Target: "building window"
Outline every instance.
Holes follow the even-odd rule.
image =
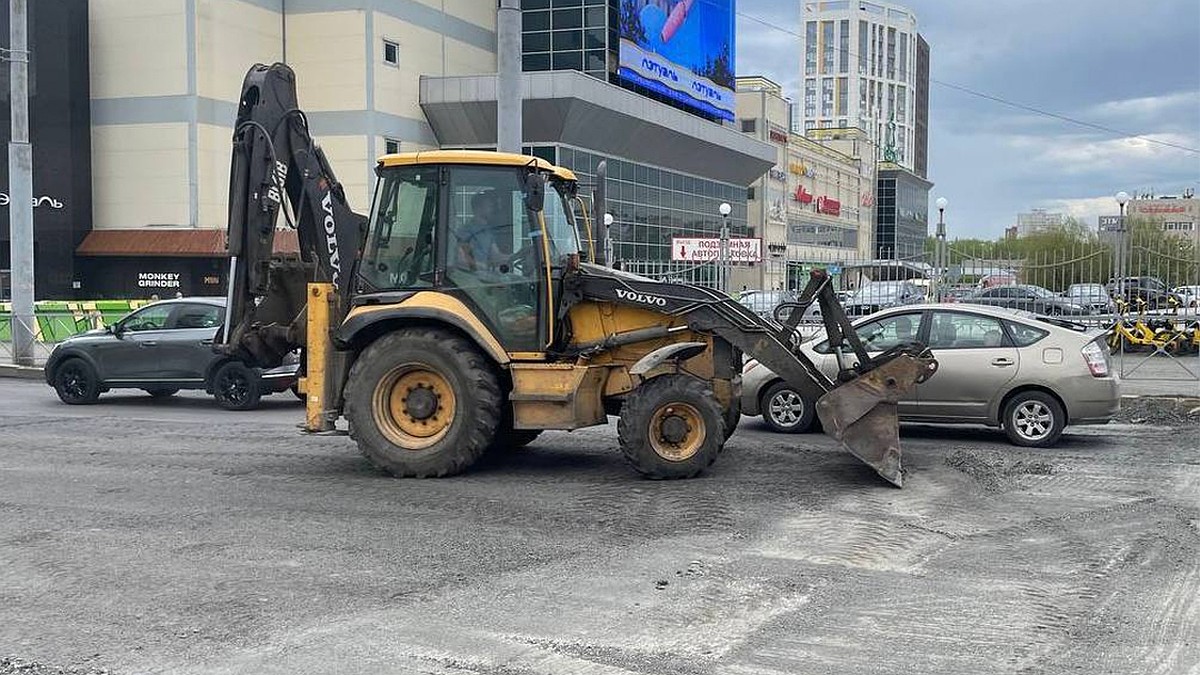
[[[393,138],[384,138],[385,154],[395,154],[401,152],[401,141]]]
[[[383,42],[383,59],[385,63],[394,66],[399,66],[399,52],[400,48],[398,43],[390,40],[385,39]]]
[[[741,122],[741,131],[744,133],[756,133],[756,124],[757,120],[753,119],[743,119]]]

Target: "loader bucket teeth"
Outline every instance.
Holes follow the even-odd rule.
[[[898,487],[902,487],[902,459],[898,433],[897,402],[936,371],[937,363],[931,358],[919,358],[907,355],[900,355],[870,371],[830,391],[817,402],[816,411],[827,434],[840,441],[849,452],[873,468],[882,477]]]

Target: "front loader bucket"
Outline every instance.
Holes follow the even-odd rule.
[[[817,402],[816,411],[826,433],[841,442],[848,451],[873,468],[885,479],[901,488],[903,480],[898,430],[897,401],[910,394],[918,383],[923,382],[936,372],[937,364],[933,358],[919,358],[904,354],[896,357],[868,372],[831,390]]]

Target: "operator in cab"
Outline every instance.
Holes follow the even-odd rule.
[[[501,212],[499,200],[494,190],[482,190],[471,197],[471,220],[454,232],[457,242],[457,265],[461,268],[472,271],[487,270],[499,264],[504,257],[496,241],[496,234],[504,225],[500,220]]]

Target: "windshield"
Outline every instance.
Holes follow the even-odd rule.
[[[551,180],[550,185],[554,190],[547,190],[543,208],[543,215],[550,238],[552,263],[556,266],[563,264],[563,256],[579,253],[581,249],[574,220],[573,210],[568,206],[570,197],[568,184],[560,180]]]
[[[1026,289],[1037,297],[1044,298],[1056,297],[1056,294],[1044,288],[1036,286],[1030,286]]]

